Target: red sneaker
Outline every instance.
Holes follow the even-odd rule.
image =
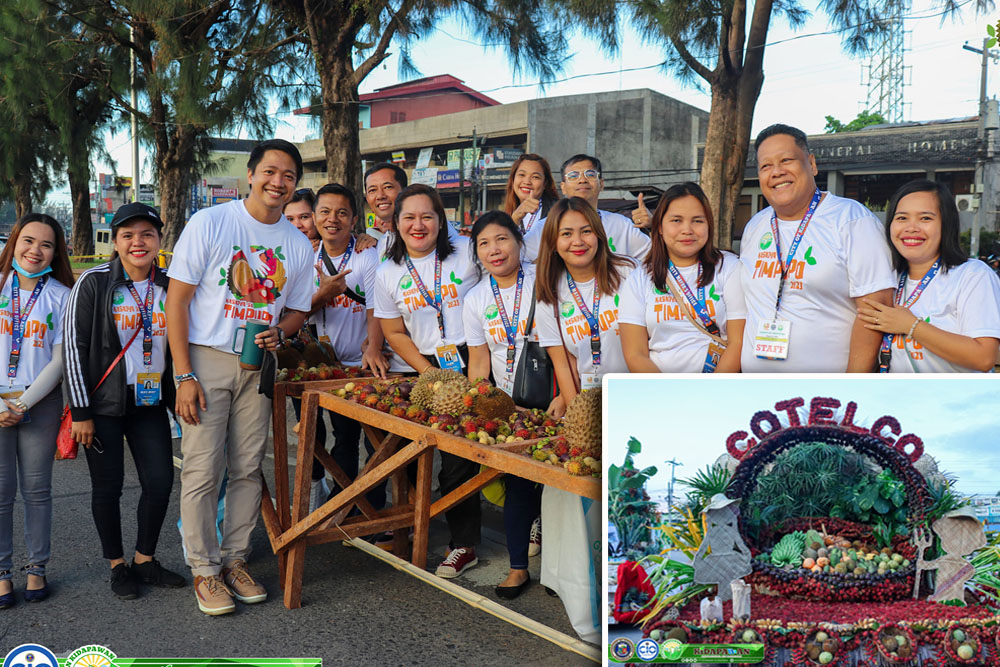
[[[435,572],[436,576],[449,579],[457,577],[470,568],[478,564],[478,560],[474,548],[470,547],[464,547],[451,550],[446,559],[438,567]]]

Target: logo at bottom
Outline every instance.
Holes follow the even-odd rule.
[[[644,661],[650,661],[658,657],[659,653],[659,646],[655,640],[648,638],[641,640],[636,644],[636,653],[637,657]]]
[[[2,667],[59,667],[58,661],[52,652],[48,649],[40,645],[32,644],[23,644],[13,649],[5,656]]]
[[[660,656],[666,659],[679,659],[683,653],[684,644],[680,640],[673,638],[665,640],[660,649]]]

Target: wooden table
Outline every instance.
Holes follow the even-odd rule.
[[[287,609],[299,608],[306,546],[394,530],[393,553],[421,568],[426,568],[429,520],[477,493],[505,472],[597,500],[601,499],[600,479],[569,475],[564,469],[535,460],[511,450],[523,451],[526,441],[488,446],[369,408],[329,393],[349,382],[369,381],[356,379],[312,382],[288,382],[275,384],[273,419],[275,481],[273,498],[265,479],[263,484],[262,514],[273,552],[279,556],[279,575]],[[325,449],[315,447],[315,433],[320,407],[359,421],[375,450],[355,480],[350,480]],[[431,483],[434,448],[483,464],[484,470],[432,504]],[[316,456],[342,490],[314,512],[309,513],[312,461]],[[302,398],[294,481],[289,485],[286,397]],[[363,494],[391,477],[393,504],[378,512]],[[406,467],[415,460],[417,465],[416,482],[411,484]],[[406,527],[414,528],[412,554],[407,554],[409,544]],[[361,515],[347,516],[356,505]]]

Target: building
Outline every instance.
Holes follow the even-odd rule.
[[[543,155],[557,173],[562,162],[576,153],[594,154],[602,161],[605,190],[602,208],[632,207],[637,192],[657,193],[671,183],[697,178],[697,145],[705,140],[708,112],[646,89],[547,98],[487,106],[373,127],[360,131],[361,156],[366,163],[398,161],[413,181],[434,185],[441,193],[451,220],[470,220],[475,212],[501,207],[511,164],[523,151]],[[316,188],[327,182],[322,139],[300,143],[305,169],[302,186]],[[464,166],[465,178],[459,176]]]

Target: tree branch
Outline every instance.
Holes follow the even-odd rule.
[[[387,57],[387,49],[402,23],[400,16],[404,16],[412,10],[414,3],[410,0],[404,0],[385,28],[372,54],[361,63],[354,72],[355,83],[357,87],[367,75]]]
[[[671,43],[682,59],[691,69],[708,83],[712,83],[716,75],[690,53],[682,41],[674,34],[670,34],[669,37]]]

